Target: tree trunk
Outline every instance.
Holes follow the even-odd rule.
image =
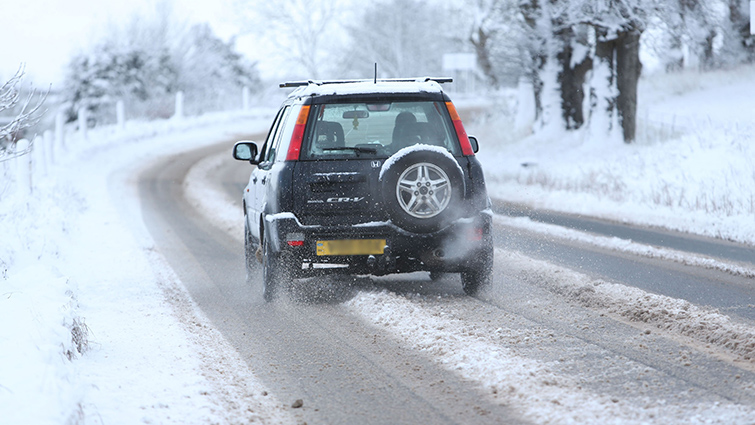
[[[749,12],[749,2],[746,0],[729,0],[729,19],[743,50],[745,51],[751,61],[755,56],[755,36],[751,35]]]
[[[587,72],[592,68],[592,58],[587,54],[575,59],[574,55],[583,53],[574,51],[574,43],[585,44],[580,41],[574,31],[570,28],[566,28],[555,35],[561,40],[562,46],[557,56],[561,70],[558,76],[562,101],[562,113],[566,129],[579,129],[585,123],[585,116],[583,108],[584,97],[584,85]],[[571,63],[575,60],[579,60],[576,64]]]
[[[625,143],[630,143],[635,140],[636,132],[637,102],[637,89],[642,67],[639,57],[640,40],[641,32],[636,30],[619,33],[619,37],[616,41],[616,70],[618,94],[617,101],[617,109]]]
[[[494,71],[490,56],[490,53],[488,43],[490,36],[485,32],[483,28],[477,28],[477,37],[470,37],[470,41],[475,49],[477,63],[489,82],[494,87],[498,87],[499,83]]]
[[[605,31],[601,29],[596,29],[596,41],[594,53],[594,61],[591,92],[591,121],[590,126],[601,135],[608,136],[614,129],[614,120],[616,113],[616,75],[614,58],[615,52],[615,39],[607,39]]]
[[[547,62],[546,43],[538,33],[538,22],[542,17],[542,10],[539,0],[522,0],[519,5],[525,24],[529,29],[531,38],[526,45],[525,49],[527,53],[528,67],[527,77],[531,80],[534,93],[535,103],[535,114],[536,120],[542,117],[543,110],[542,93],[544,84],[541,75]]]

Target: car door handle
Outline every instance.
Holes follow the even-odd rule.
[[[262,184],[264,185],[266,182],[266,177],[268,176],[264,176],[261,181]]]
[[[255,183],[256,183],[258,179],[257,179],[256,175],[254,178],[253,176],[252,182]]]

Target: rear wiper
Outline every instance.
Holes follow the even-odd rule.
[[[321,149],[324,151],[352,151],[358,153],[367,153],[376,154],[377,150],[376,148],[356,146],[357,147],[329,147]]]

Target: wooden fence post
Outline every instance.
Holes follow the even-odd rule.
[[[56,149],[53,133],[50,129],[43,132],[44,148],[46,152],[46,158],[48,170],[55,163]]]
[[[118,100],[116,104],[116,112],[117,124],[118,128],[123,129],[125,126],[125,108],[123,100]]]
[[[177,119],[181,119],[184,118],[184,94],[182,91],[178,91],[176,94],[175,106],[175,110],[173,118]]]
[[[30,151],[25,154],[20,156],[15,159],[16,163],[17,187],[18,197],[22,199],[32,193],[31,175],[32,160]],[[28,151],[31,143],[26,139],[22,139],[16,142],[16,152],[18,153]]]
[[[31,180],[34,184],[35,178],[44,177],[47,173],[47,166],[45,157],[46,155],[44,143],[44,139],[40,136],[35,136],[31,144],[31,151],[30,156],[32,157],[31,172],[32,173]]]
[[[61,149],[65,148],[65,133],[64,135],[65,127],[64,129],[65,121],[65,113],[61,108],[56,115],[55,120],[55,143],[58,148]]]
[[[242,90],[242,110],[246,111],[249,110],[250,106],[250,91],[249,87],[245,86],[244,86]]]

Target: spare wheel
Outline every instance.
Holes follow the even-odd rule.
[[[383,164],[380,176],[383,201],[389,216],[394,224],[408,231],[419,233],[434,232],[447,226],[460,217],[462,213],[462,202],[465,186],[462,170],[452,155],[444,149],[438,147],[416,145],[397,152]]]

